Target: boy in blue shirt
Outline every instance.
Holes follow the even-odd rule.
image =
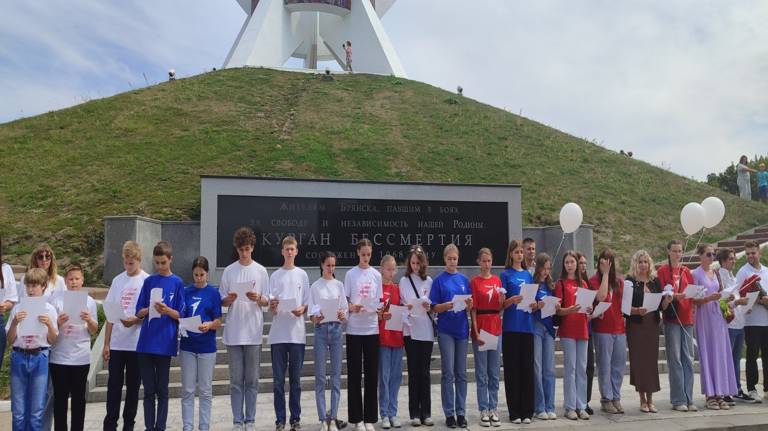
[[[144,282],[136,304],[136,316],[131,319],[142,320],[141,330],[137,346],[139,369],[144,390],[144,415],[145,429],[154,431],[165,430],[168,410],[168,395],[169,373],[171,358],[177,355],[178,321],[185,308],[183,280],[171,272],[172,250],[170,244],[161,240],[153,249],[153,261],[157,273],[148,277]],[[161,300],[150,303],[153,289],[160,289],[162,296]],[[155,398],[157,398],[157,409],[155,409]]]
[[[768,171],[766,171],[766,166],[764,163],[760,163],[759,170],[756,174],[758,185],[759,194],[761,202],[765,203],[768,202]]]

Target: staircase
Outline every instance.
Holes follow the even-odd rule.
[[[715,248],[731,248],[738,254],[745,250],[744,244],[748,241],[756,241],[761,247],[768,242],[768,226],[762,226],[738,235],[735,237],[717,242]],[[699,256],[693,251],[685,254],[682,260],[683,264],[691,269],[694,269],[700,265]]]
[[[221,338],[223,327],[217,331],[217,351],[212,390],[214,395],[225,395],[229,393],[228,354]],[[267,343],[267,336],[271,323],[271,313],[265,313],[265,327],[260,362],[260,376],[258,389],[260,393],[271,393],[273,386],[272,380],[271,353],[270,347]],[[313,343],[314,336],[312,324],[308,321],[306,325],[307,335],[307,341],[304,364],[301,373],[301,385],[302,391],[314,391],[314,380],[315,358]],[[95,384],[88,394],[88,402],[105,402],[108,376],[106,361],[99,370],[92,370]],[[181,395],[181,372],[179,358],[175,356],[171,363],[169,382],[169,396],[178,399]],[[432,353],[431,366],[431,384],[440,384],[440,354],[438,345],[435,341]],[[560,345],[557,339],[555,356],[556,374],[559,379],[563,376],[563,354]],[[667,369],[664,345],[664,336],[660,335],[659,368],[660,373],[666,373]],[[474,381],[474,356],[470,345],[468,351],[467,365],[468,381]],[[342,389],[347,387],[346,345],[343,349],[342,380]],[[407,381],[407,359],[404,353],[403,366],[403,386]],[[625,374],[629,374],[629,364],[627,363]],[[698,370],[698,362],[695,369]],[[144,395],[141,390],[140,396]]]

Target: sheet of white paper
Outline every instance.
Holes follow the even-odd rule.
[[[598,303],[594,310],[592,314],[592,318],[597,318],[601,316],[605,311],[609,309],[612,304],[610,303],[612,302],[602,302]]]
[[[484,330],[481,329],[479,335],[479,339],[483,341],[485,344],[478,346],[478,350],[481,351],[496,350],[498,345],[498,336],[493,335]]]
[[[80,317],[80,313],[87,310],[87,300],[88,294],[84,291],[63,291],[63,307],[62,312],[69,317],[68,324],[76,324],[83,323],[83,321]]]
[[[333,298],[331,299],[319,299],[317,304],[320,309],[320,313],[322,313],[323,317],[322,323],[333,322],[338,322],[339,298]]]
[[[392,315],[390,319],[385,322],[385,329],[395,331],[403,331],[404,318],[408,313],[407,307],[403,306],[395,305],[389,305],[389,311]]]
[[[541,311],[541,317],[546,318],[555,314],[556,312],[556,305],[560,302],[560,298],[553,296],[546,296],[541,299],[545,304],[543,309]]]
[[[21,296],[19,306],[20,306],[19,311],[26,311],[27,315],[19,324],[17,330],[17,336],[28,336],[47,335],[47,329],[45,325],[40,323],[38,319],[40,315],[47,314],[47,310],[46,305],[47,301],[47,297],[35,297]]]
[[[182,330],[182,329],[188,332],[201,333],[199,327],[202,323],[201,317],[198,315],[192,317],[184,318],[179,319],[179,329]]]
[[[643,308],[650,313],[658,310],[660,304],[664,293],[645,293],[644,295],[642,307]]]
[[[756,302],[758,298],[760,292],[758,291],[754,291],[756,292],[751,292],[747,293],[748,302],[747,303],[744,307],[745,307],[745,312],[751,310]]]
[[[696,298],[700,293],[703,287],[699,285],[689,284],[686,289],[684,293],[685,293],[685,298],[688,299]]]
[[[235,283],[232,285],[231,292],[237,294],[236,301],[250,301],[246,295],[246,293],[253,291],[252,286],[253,288],[253,283],[249,282],[243,282],[239,283]]]
[[[587,308],[592,307],[597,293],[597,291],[584,288],[578,288],[576,295],[576,304],[580,305],[579,313],[587,314]]]
[[[277,307],[277,312],[291,312],[299,307],[299,303],[298,298],[283,298],[279,300]]]
[[[517,309],[521,311],[531,313],[531,304],[535,304],[535,297],[539,287],[537,284],[522,284],[520,293],[523,297],[521,301],[517,306]]]
[[[163,301],[163,295],[162,297],[163,292],[162,288],[153,288],[150,292],[149,315],[150,321],[155,318],[161,317],[160,313],[155,309],[155,304]]]
[[[728,300],[733,294],[733,290],[731,289],[723,289],[720,293],[721,293],[721,295],[720,299],[723,300]]]
[[[627,315],[631,314],[632,301],[634,289],[634,286],[632,282],[625,281],[624,289],[622,293],[622,299],[621,310],[623,314]]]
[[[120,319],[124,319],[126,316],[122,307],[121,303],[116,301],[104,301],[102,304],[108,322],[114,324],[121,324]]]
[[[458,312],[462,311],[466,309],[466,299],[470,297],[472,295],[454,295],[452,301],[453,302],[453,306],[452,311],[457,312]]]
[[[361,304],[364,308],[363,312],[375,312],[379,310],[383,305],[380,299],[371,297],[372,298],[362,298]]]
[[[407,303],[413,307],[410,311],[410,315],[415,316],[421,316],[426,315],[427,311],[422,304],[427,303],[428,305],[430,301],[426,298],[422,297],[423,298],[410,298]]]

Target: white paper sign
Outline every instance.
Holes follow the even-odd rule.
[[[162,288],[153,288],[150,292],[149,315],[150,321],[155,318],[161,317],[160,313],[155,309],[155,304],[163,302],[163,292]]]
[[[102,304],[108,323],[117,324],[121,323],[120,320],[125,318],[126,316],[122,307],[121,303],[116,301],[104,301]]]
[[[664,293],[645,293],[644,295],[642,307],[649,313],[657,311],[661,302]]]
[[[560,303],[561,299],[554,296],[546,296],[541,299],[545,304],[541,311],[541,315],[542,319],[554,315],[556,312],[556,305]]]
[[[720,300],[729,300],[732,294],[733,296],[734,294],[734,292],[732,288],[727,288],[729,289],[724,289],[720,292],[721,294]]]
[[[478,346],[478,350],[481,351],[496,350],[498,345],[498,336],[493,335],[484,330],[480,329],[479,338],[484,344]]]
[[[339,298],[331,299],[320,299],[317,301],[317,305],[321,314],[323,315],[322,323],[333,322],[338,322]]]
[[[68,324],[77,324],[85,322],[81,319],[80,315],[82,311],[87,311],[87,302],[88,294],[84,291],[63,291],[63,306],[62,313],[66,314],[69,317]]]
[[[234,283],[230,291],[237,295],[236,301],[250,301],[246,294],[253,291],[253,282],[241,282],[239,283]]]
[[[531,305],[536,303],[535,297],[539,287],[537,284],[522,284],[520,293],[523,297],[521,301],[517,306],[517,309],[521,311],[531,313]]]
[[[622,299],[621,310],[623,314],[627,315],[631,315],[632,300],[634,292],[634,286],[632,282],[625,280],[623,293]]]
[[[188,332],[201,333],[199,328],[202,324],[201,316],[197,315],[191,317],[179,319],[179,329]]]
[[[744,307],[745,307],[745,311],[748,311],[752,309],[758,298],[760,292],[758,291],[754,291],[756,292],[751,292],[747,293],[748,302],[747,303]]]
[[[47,314],[47,297],[37,297],[21,296],[19,304],[19,311],[26,311],[27,315],[19,324],[17,328],[17,336],[36,336],[40,335],[45,336],[47,333],[47,327],[42,323],[38,319],[40,315]]]
[[[593,312],[591,315],[592,318],[597,318],[601,316],[604,312],[610,308],[611,304],[611,302],[601,302],[599,303],[598,303]]]
[[[298,298],[294,297],[292,298],[284,298],[279,300],[277,307],[277,312],[285,312],[289,313],[295,310],[299,307],[299,302]]]
[[[391,314],[391,318],[385,322],[385,329],[395,331],[403,331],[404,317],[408,315],[407,307],[403,306],[395,305],[389,305],[389,311]]]
[[[686,299],[690,299],[695,298],[699,296],[701,291],[703,291],[703,286],[691,284],[689,284],[686,289],[684,293],[685,293],[685,297]]]
[[[470,295],[454,295],[452,300],[453,306],[452,311],[455,312],[459,312],[465,310],[466,310],[466,300],[472,296]]]
[[[425,309],[423,304],[430,304],[429,299],[423,297],[421,298],[410,298],[407,303],[412,306],[410,311],[410,315],[415,316],[421,316],[426,315],[428,309]]]
[[[375,312],[379,310],[383,305],[379,298],[368,297],[366,298],[362,298],[361,303],[364,309],[363,312]]]
[[[576,295],[576,305],[580,306],[578,313],[587,313],[587,308],[591,308],[594,302],[597,292],[598,291],[594,290],[583,288],[578,288]]]

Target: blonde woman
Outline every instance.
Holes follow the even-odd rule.
[[[43,243],[36,248],[30,256],[30,260],[27,269],[40,268],[46,271],[49,280],[47,286],[44,287],[43,294],[44,297],[50,297],[53,293],[66,291],[64,278],[58,275],[56,259],[55,255],[51,247],[47,244]],[[18,291],[21,297],[27,296],[23,276],[20,281],[21,287]]]

